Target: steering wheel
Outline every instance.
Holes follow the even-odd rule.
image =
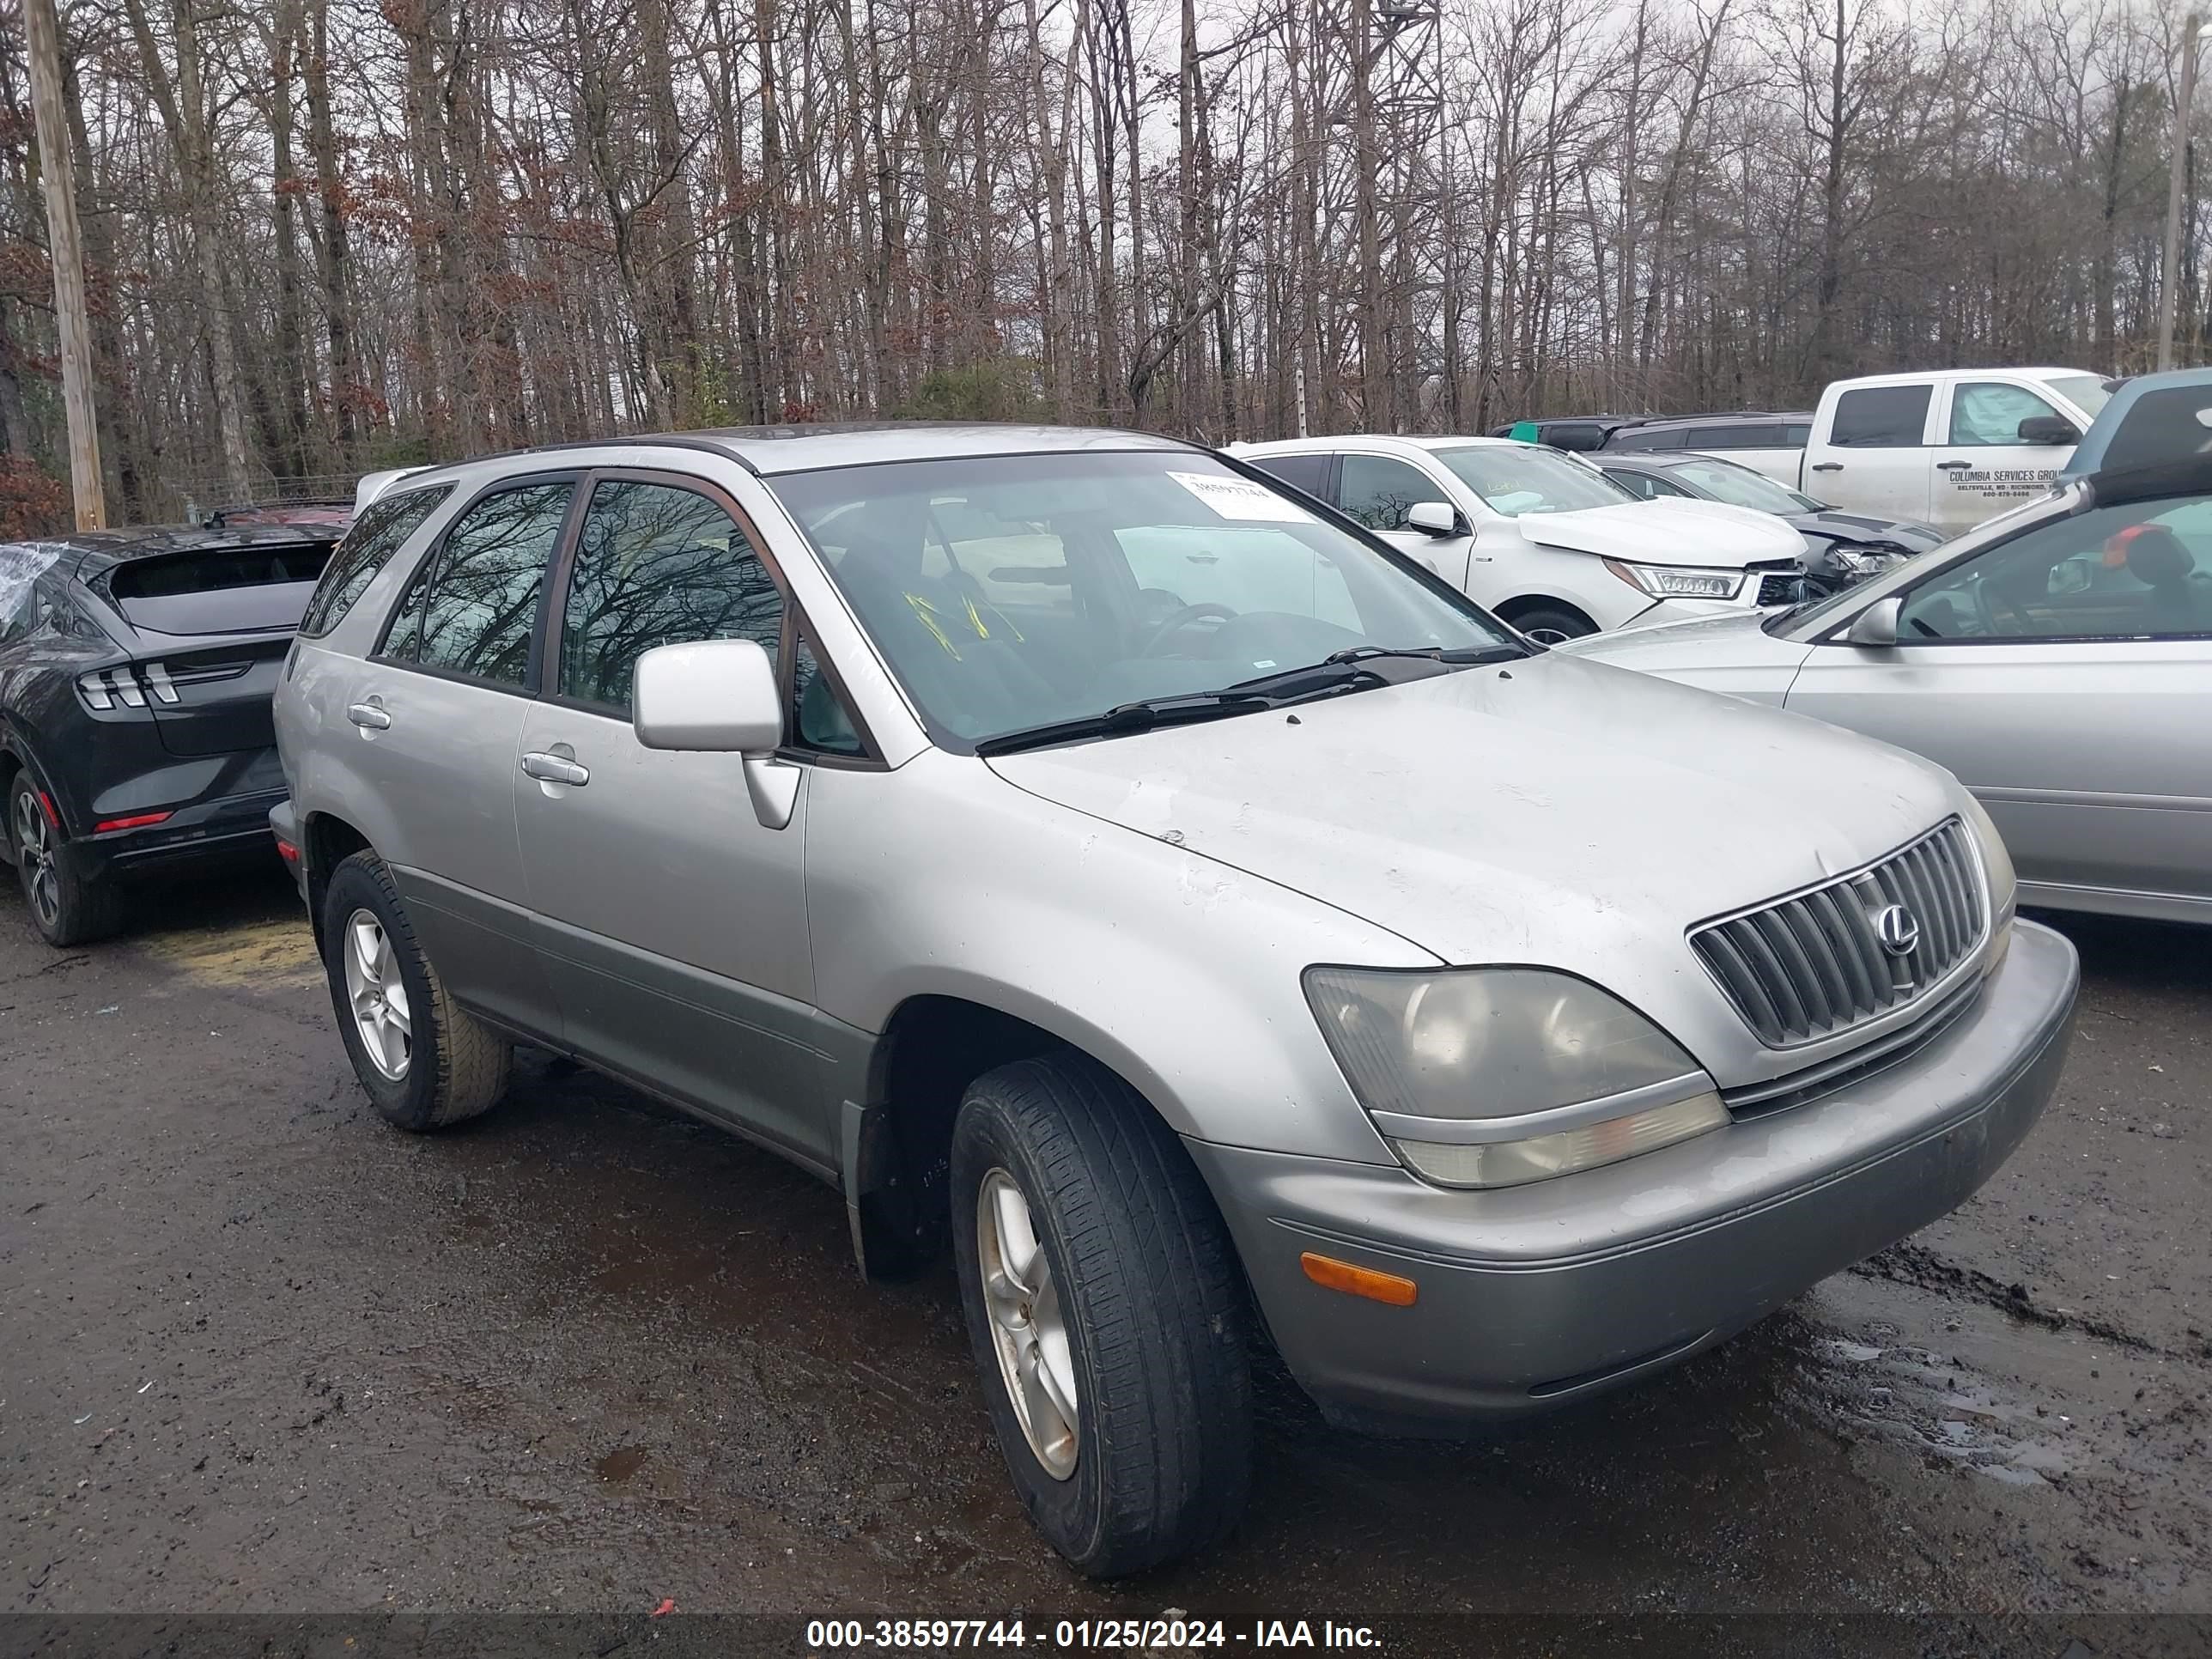
[[[1158,624],[1139,647],[1137,656],[1149,659],[1170,635],[1207,617],[1232,621],[1239,613],[1227,606],[1214,602],[1184,605]]]

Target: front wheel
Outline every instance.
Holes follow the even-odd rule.
[[[1601,631],[1591,618],[1569,605],[1538,602],[1503,614],[1514,628],[1532,640],[1548,646]]]
[[[951,1152],[952,1224],[963,1310],[995,1430],[1018,1493],[1036,1526],[1070,1563],[1096,1577],[1125,1575],[1194,1553],[1227,1531],[1241,1514],[1249,1485],[1251,1431],[1244,1295],[1233,1246],[1202,1180],[1174,1135],[1128,1085],[1089,1061],[1073,1058],[1018,1061],[971,1084],[956,1120]]]

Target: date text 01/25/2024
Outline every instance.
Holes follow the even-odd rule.
[[[815,1650],[871,1650],[1017,1649],[1152,1650],[1235,1648],[1379,1649],[1383,1644],[1370,1626],[1326,1620],[1254,1620],[1244,1625],[1182,1616],[1148,1618],[1058,1620],[1049,1624],[1018,1618],[984,1619],[815,1620],[806,1625],[805,1644]]]

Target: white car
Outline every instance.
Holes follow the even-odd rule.
[[[1717,503],[1685,500],[1643,501],[1577,459],[1516,441],[1475,437],[1403,437],[1357,434],[1231,446],[1231,453],[1364,525],[1528,635],[1547,643],[1610,629],[1796,601],[1805,544],[1796,531],[1771,515]]]

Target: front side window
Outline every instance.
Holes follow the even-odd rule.
[[[1517,445],[1469,445],[1434,449],[1433,455],[1493,510],[1505,517],[1570,511],[1613,505],[1637,498],[1590,466],[1540,448]]]
[[[2023,388],[2000,383],[1961,383],[1954,389],[1948,435],[1948,444],[1956,447],[1981,447],[2017,445],[2023,441],[2018,432],[2022,420],[2057,415],[2047,400]]]
[[[575,485],[565,479],[505,489],[482,497],[452,525],[426,578],[415,582],[387,634],[385,655],[506,686],[529,688],[531,652],[547,562],[556,545]]]
[[[1900,610],[1899,642],[2168,638],[2212,635],[2212,495],[2118,505],[2049,522],[1972,556],[1912,589]]]
[[[1391,458],[1347,453],[1342,456],[1336,500],[1340,510],[1359,523],[1376,531],[1393,531],[1405,528],[1409,508],[1419,502],[1443,499],[1443,489],[1413,465]]]
[[[782,621],[783,599],[757,551],[731,515],[711,497],[688,488],[639,481],[604,479],[596,483],[580,531],[562,614],[557,692],[563,696],[628,715],[636,660],[644,652],[662,645],[725,638],[750,638],[775,657]]]
[[[1844,392],[1838,397],[1829,441],[1834,446],[1872,448],[1920,447],[1923,444],[1932,387],[1923,385],[1865,387]]]
[[[1082,720],[1141,700],[1204,695],[1362,648],[1516,650],[1510,635],[1471,605],[1273,489],[1202,454],[1135,451],[951,459],[791,473],[766,480],[803,528],[854,612],[933,734],[958,746],[1059,721]],[[803,693],[799,730],[810,731]]]
[[[374,501],[350,528],[332,555],[301,623],[299,632],[310,639],[325,635],[337,624],[400,547],[451,493],[453,486],[447,484],[388,494]]]

